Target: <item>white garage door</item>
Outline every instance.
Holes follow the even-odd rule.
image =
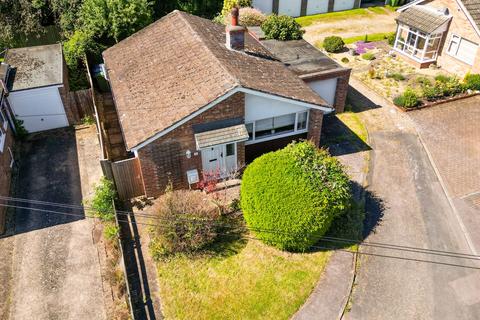
[[[329,1],[327,0],[308,0],[306,14],[308,15],[312,15],[322,13],[326,13],[328,10],[328,5]]]
[[[335,99],[337,82],[337,78],[332,78],[334,79],[321,80],[309,82],[308,85],[318,94],[328,103],[333,106]]]
[[[297,17],[301,15],[301,0],[280,0],[279,3],[279,15],[286,15],[294,17]]]
[[[252,6],[257,9],[266,14],[271,14],[273,11],[273,0],[253,0]]]
[[[338,11],[349,10],[354,8],[354,0],[334,0],[334,11]]]
[[[30,132],[37,132],[57,128],[68,126],[68,122],[61,98],[57,87],[49,87],[47,88],[33,89],[21,91],[11,92],[8,98],[14,113],[18,119],[24,121],[23,126]]]

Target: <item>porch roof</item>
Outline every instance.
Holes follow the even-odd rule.
[[[415,5],[400,13],[400,14],[396,19],[398,23],[404,24],[417,29],[424,33],[431,34],[433,33],[451,19],[451,16],[433,8],[421,5]]]
[[[248,132],[244,124],[237,125],[219,129],[204,132],[195,134],[196,145],[198,150],[209,147],[228,143],[239,142],[248,140],[249,136]]]

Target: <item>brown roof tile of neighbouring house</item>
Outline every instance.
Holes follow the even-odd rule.
[[[480,28],[480,1],[478,0],[462,0],[463,3],[468,12],[474,21],[478,28]]]
[[[451,17],[436,9],[431,7],[420,5],[416,5],[411,7],[400,13],[396,20],[399,22],[415,28],[423,32],[428,34],[432,33],[440,27],[449,21]]]
[[[214,23],[208,20],[178,11],[174,11],[161,19],[105,51],[103,54],[120,121],[128,150],[176,123],[237,87],[242,87],[308,103],[323,106],[329,105],[314,92],[299,78],[278,61],[252,37],[246,34],[245,52],[232,51],[225,47],[225,27]]]

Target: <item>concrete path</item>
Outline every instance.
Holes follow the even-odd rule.
[[[78,216],[61,215],[35,211],[17,209],[14,234],[6,240],[13,242],[11,285],[10,319],[105,319],[101,275],[97,253],[92,241],[92,221]],[[17,186],[17,197],[54,202],[80,205],[82,201],[81,176],[85,184],[89,183],[89,172],[80,173],[79,163],[96,161],[96,156],[87,144],[77,145],[74,129],[61,129],[38,135],[25,143],[19,164],[19,180]],[[82,210],[34,205],[43,209],[61,211],[66,213],[83,214]]]
[[[383,247],[362,245],[360,251],[368,255],[361,256],[357,281],[351,300],[352,309],[343,318],[348,319],[480,319],[480,267],[476,261],[438,252],[419,252],[406,247],[421,248],[467,254],[472,254],[465,234],[451,206],[426,152],[418,136],[415,125],[407,114],[399,112],[396,108],[353,78],[350,83],[354,89],[354,102],[363,108],[362,118],[367,122],[372,150],[372,166],[369,176],[369,191],[372,199],[367,199],[367,211],[371,221],[381,220],[379,225],[370,224],[372,230],[366,241],[380,243]]]

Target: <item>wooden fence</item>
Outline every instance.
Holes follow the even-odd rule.
[[[132,158],[116,162],[112,162],[107,160],[102,160],[101,164],[104,175],[108,178],[113,180],[117,189],[118,195],[121,200],[127,200],[134,197],[145,195],[140,165],[138,158]]]
[[[95,113],[93,103],[92,97],[92,93],[90,89],[83,89],[85,90],[71,91],[68,94],[68,96],[70,109],[72,110],[75,123],[80,123],[82,119],[86,116],[91,116],[93,117]]]

